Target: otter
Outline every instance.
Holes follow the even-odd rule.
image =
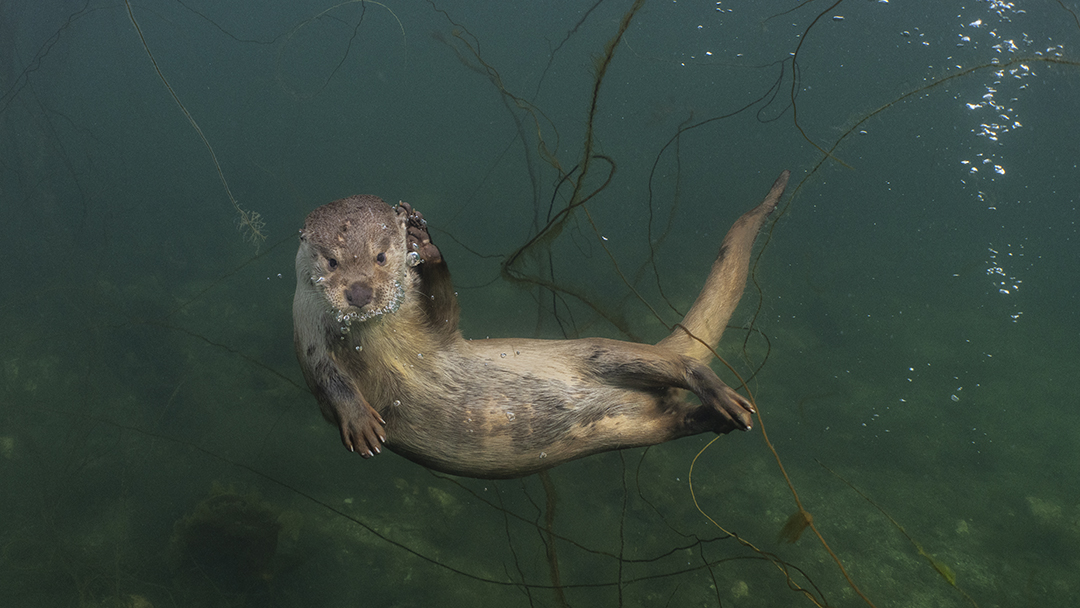
[[[699,433],[751,429],[754,409],[749,401],[721,381],[707,364],[743,292],[754,238],[783,193],[790,173],[784,170],[762,203],[739,218],[726,234],[704,288],[678,327],[655,345],[596,338],[565,340],[515,339],[464,340],[458,328],[460,312],[446,261],[432,241],[423,215],[402,201],[395,208],[373,195],[352,196],[318,207],[306,218],[296,259],[297,284],[293,306],[295,350],[304,376],[326,420],[338,427],[344,447],[367,458],[380,453],[382,446],[431,469],[455,475],[480,478],[513,478],[539,472],[564,462],[605,451],[651,445]],[[686,391],[694,394],[700,403],[685,400]]]

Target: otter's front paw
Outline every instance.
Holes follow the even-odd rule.
[[[442,261],[441,252],[431,241],[426,222],[421,213],[417,211],[408,203],[401,201],[398,206],[406,214],[407,222],[407,243],[408,251],[416,251],[425,263],[438,263]]]
[[[359,411],[355,411],[339,419],[339,428],[343,444],[349,451],[357,453],[366,459],[381,453],[381,445],[386,440],[384,426],[385,422],[378,412],[365,403],[361,407]]]

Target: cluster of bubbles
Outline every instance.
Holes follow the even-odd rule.
[[[991,82],[986,84],[979,99],[966,102],[967,109],[977,113],[979,123],[970,131],[977,136],[995,144],[1000,144],[1002,136],[1021,127],[1022,123],[1018,120],[1016,110],[1007,102],[1001,102],[1002,98],[1016,100],[1020,91],[1027,88],[1027,82],[1020,82],[1036,75],[1028,64],[1022,63],[994,71]],[[1019,41],[1002,36],[996,28],[988,26],[981,18],[960,26],[966,31],[959,34],[958,47],[973,43],[968,31],[986,31],[985,35],[992,44],[990,48],[1000,55],[1015,54],[1023,48],[1029,48],[1033,42],[1024,34]],[[961,160],[970,175],[977,173],[983,168],[992,170],[995,175],[1005,175],[1005,168],[990,153],[977,153],[978,160]],[[1018,13],[1023,11],[1012,11],[1012,3],[992,2],[992,8],[1005,23],[1009,22],[1010,11]]]
[[[350,323],[357,322],[363,322],[377,316],[394,313],[399,309],[405,297],[405,290],[401,280],[395,280],[390,301],[384,306],[363,311],[352,309],[347,311],[339,309],[335,311],[335,320],[342,325],[341,330],[341,334],[348,334]]]
[[[989,254],[989,266],[986,271],[986,274],[991,277],[1000,294],[1007,295],[1014,293],[1018,290],[1022,280],[1008,274],[1002,266],[998,256],[1005,258],[1013,257],[1013,253],[1009,251],[1002,253],[992,248],[988,248]],[[1024,253],[1020,252],[1017,257],[1022,257]]]
[[[1001,295],[1011,295],[1017,293],[1022,281],[1006,271],[1003,265],[1006,258],[1016,259],[1024,256],[1022,251],[1015,254],[1011,251],[1000,251],[992,247],[988,247],[989,257],[986,273],[991,279],[993,285]],[[1013,322],[1017,322],[1023,313],[1019,310],[1009,314]],[[1018,249],[1023,249],[1022,244]]]

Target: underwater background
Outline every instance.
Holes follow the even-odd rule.
[[[1019,1],[601,2],[318,1],[225,3],[208,0],[10,0],[0,4],[0,568],[0,603],[6,606],[897,606],[1065,606],[1080,598],[1080,232],[1080,3]],[[759,240],[750,284],[718,351],[747,381],[764,419],[751,433],[699,437],[583,459],[523,480],[483,481],[437,475],[390,452],[366,461],[345,451],[306,388],[293,354],[291,316],[297,231],[310,209],[358,192],[411,203],[424,214],[455,277],[465,337],[608,337],[656,342],[694,301],[730,223],[761,200],[783,168],[793,170],[787,193]],[[792,544],[777,535],[798,507],[761,428],[842,569],[811,530]],[[503,266],[567,205],[591,194],[555,231]],[[740,381],[718,362],[713,367],[733,387]]]

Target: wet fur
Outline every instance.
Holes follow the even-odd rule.
[[[294,341],[302,369],[326,419],[338,426],[345,446],[367,457],[379,452],[381,444],[427,467],[458,475],[488,478],[520,477],[593,453],[659,443],[692,434],[750,428],[752,405],[722,382],[707,365],[712,353],[690,334],[715,347],[743,292],[753,239],[783,192],[789,172],[783,172],[762,204],[740,217],[725,238],[703,291],[678,329],[655,346],[604,339],[558,340],[511,339],[463,340],[458,329],[459,311],[446,263],[429,239],[422,217],[404,203],[393,209],[374,196],[349,197],[314,210],[305,224],[296,260],[297,287],[294,299]],[[406,262],[411,249],[425,261],[413,267]],[[684,400],[685,390],[696,394],[701,405]]]

